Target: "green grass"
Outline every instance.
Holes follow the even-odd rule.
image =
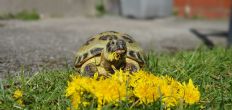
[[[152,52],[148,53],[146,58],[147,64],[145,69],[157,75],[168,75],[173,77],[179,81],[187,81],[191,78],[194,82],[194,84],[198,86],[201,93],[201,100],[198,105],[192,106],[184,106],[184,109],[199,109],[199,105],[203,105],[207,109],[228,109],[228,110],[232,108],[232,49],[228,49],[216,48],[212,50],[202,48],[191,52],[178,52],[174,54],[156,54]],[[17,105],[17,104],[12,97],[13,92],[17,88],[21,88],[24,92],[23,100],[25,101],[25,109],[44,109],[42,110],[50,109],[61,110],[65,109],[70,105],[70,101],[64,96],[65,89],[70,75],[76,72],[68,67],[63,70],[45,70],[38,73],[30,77],[25,77],[23,71],[21,72],[21,76],[6,79],[0,82],[0,109],[24,109]],[[148,109],[152,110],[156,109],[160,109],[160,103],[155,103],[146,106],[134,107],[134,109]],[[117,109],[129,109],[127,104],[122,104],[122,107],[118,107]],[[105,109],[113,109],[107,106],[106,105]]]
[[[148,68],[147,69],[157,74],[162,75],[168,75],[173,77],[179,81],[186,81],[191,78],[197,86],[198,84],[201,94],[201,101],[207,108],[211,108],[216,109],[223,108],[228,109],[232,107],[232,49],[227,49],[217,48],[212,50],[203,49],[199,49],[193,52],[180,52],[173,55],[168,55],[164,54],[156,57],[153,53],[149,53],[147,59]]]
[[[97,16],[101,16],[105,14],[106,12],[105,7],[103,1],[104,0],[97,0],[96,3],[95,10],[96,8]]]
[[[22,11],[21,11],[17,13],[13,14],[14,13],[1,14],[0,16],[0,20],[3,20],[16,19],[28,21],[33,20],[39,20],[40,19],[40,15],[35,11],[28,11],[24,10]]]

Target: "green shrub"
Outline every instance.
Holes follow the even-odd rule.
[[[21,11],[17,13],[14,14],[10,13],[0,15],[0,19],[5,20],[13,19],[26,20],[39,20],[40,19],[40,15],[35,11],[34,10],[32,11],[28,11],[24,10],[22,11]]]

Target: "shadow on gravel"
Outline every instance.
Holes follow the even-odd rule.
[[[190,29],[190,32],[203,41],[204,44],[210,49],[212,49],[215,45],[212,40],[211,40],[207,37],[221,37],[228,38],[228,32],[224,31],[220,31],[207,33],[206,34],[199,31],[200,30],[194,29]]]

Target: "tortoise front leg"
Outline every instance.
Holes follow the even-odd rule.
[[[125,71],[129,71],[131,73],[135,72],[139,70],[139,67],[132,63],[126,63],[126,67],[124,69]]]
[[[85,74],[84,75],[92,77],[94,76],[94,74],[98,72],[97,66],[95,64],[91,63],[89,64],[88,64],[85,66],[83,71],[81,72]]]
[[[99,66],[94,63],[91,63],[87,64],[84,68],[82,74],[83,72],[85,76],[88,76],[93,77],[95,73],[98,73],[98,77],[102,77],[100,76],[107,77],[109,73],[109,72],[106,71],[103,67]]]

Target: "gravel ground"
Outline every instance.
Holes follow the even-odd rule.
[[[145,51],[152,50],[159,52],[174,52],[180,50],[191,50],[199,46],[204,43],[208,43],[218,45],[225,45],[226,40],[222,33],[226,32],[228,25],[228,21],[216,21],[194,20],[189,20],[171,17],[171,18],[148,20],[138,20],[107,16],[100,18],[94,18],[82,17],[68,18],[44,19],[37,21],[19,21],[15,20],[5,21],[0,21],[0,79],[4,76],[19,74],[21,70],[26,70],[28,75],[37,71],[46,68],[52,69],[55,68],[63,68],[66,66],[72,66],[74,57],[76,51],[86,40],[90,36],[103,31],[113,30],[130,34],[141,44]],[[190,31],[192,29],[196,29],[200,34],[208,36],[207,39],[197,36]],[[203,42],[202,39],[207,41]]]

